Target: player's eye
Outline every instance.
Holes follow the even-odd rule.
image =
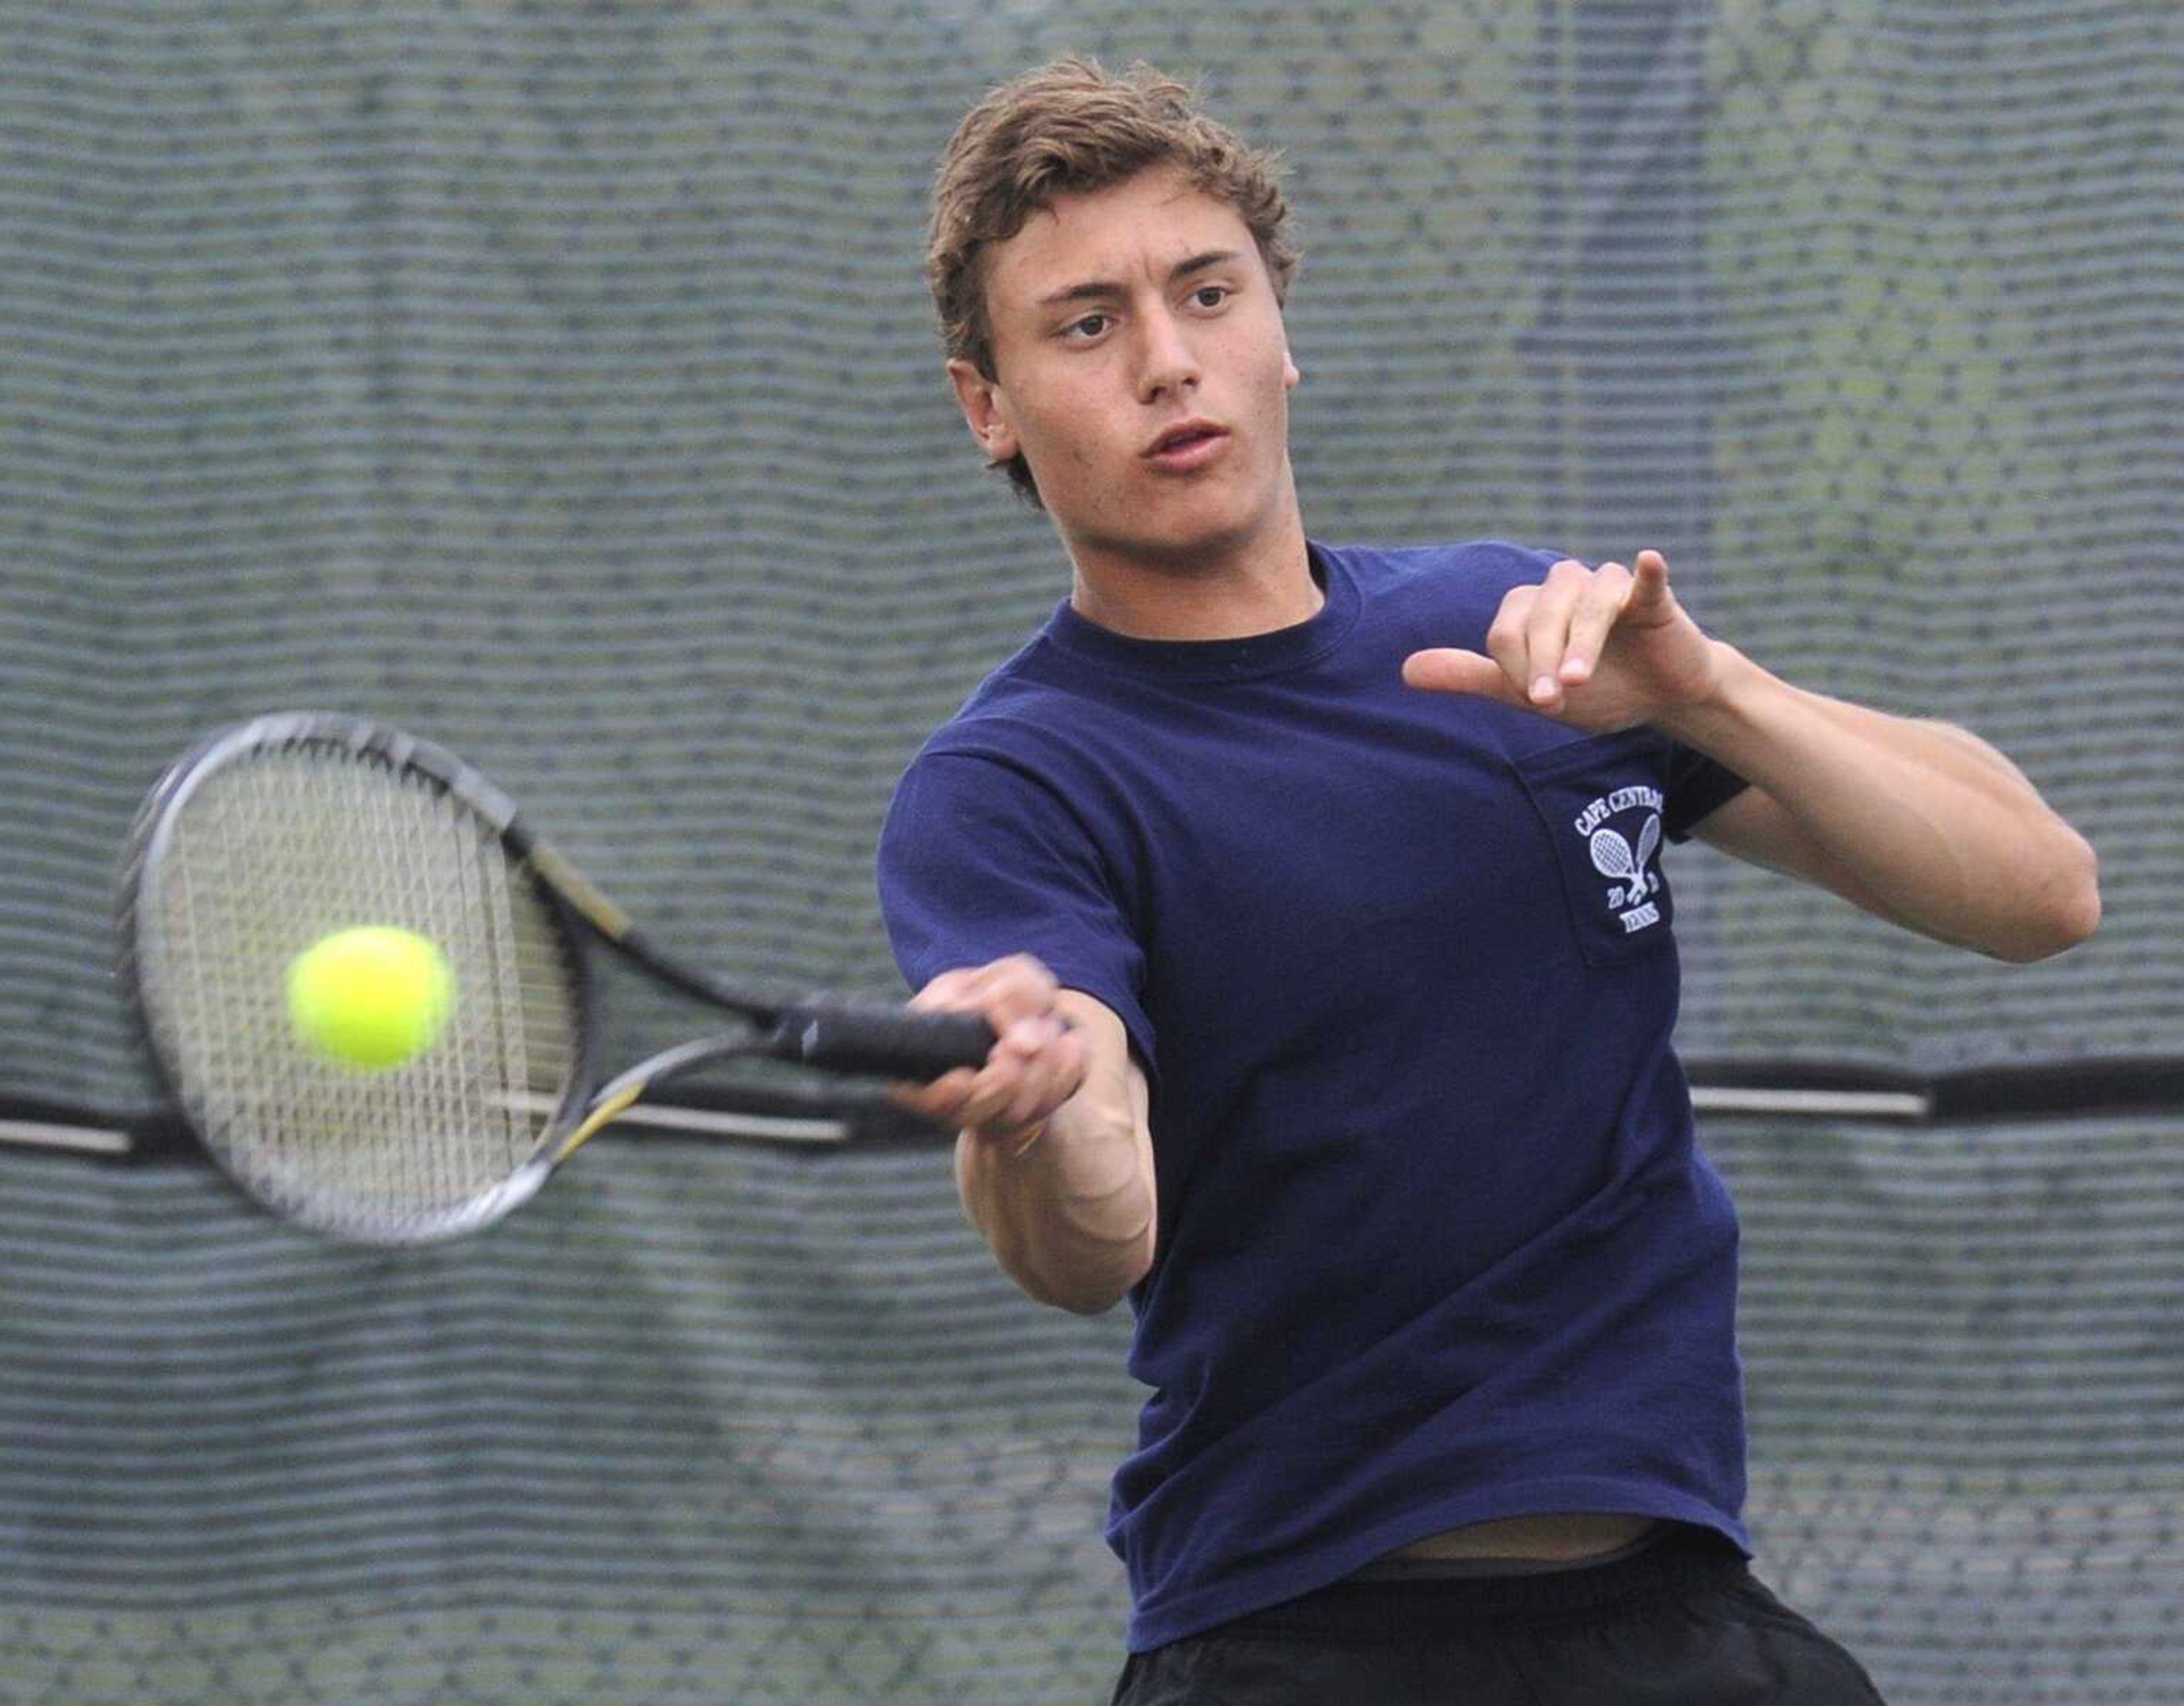
[[[1210,309],[1220,306],[1233,293],[1231,287],[1223,285],[1205,285],[1198,287],[1191,293],[1191,298],[1199,307]]]
[[[1092,313],[1078,318],[1063,327],[1062,335],[1066,337],[1088,339],[1100,336],[1111,323],[1111,317],[1103,313]]]

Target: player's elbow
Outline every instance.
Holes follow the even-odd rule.
[[[1127,1296],[1128,1288],[1126,1285],[1120,1291],[1100,1287],[1060,1292],[1044,1296],[1034,1293],[1036,1300],[1083,1317],[1095,1317],[1107,1313]]]
[[[1119,1303],[1150,1269],[1152,1241],[1149,1233],[1089,1257],[1083,1252],[1066,1263],[1039,1264],[1027,1261],[1003,1264],[1021,1289],[1037,1302],[1086,1317],[1103,1314]]]
[[[1134,1256],[1102,1279],[1100,1282],[1056,1300],[1059,1306],[1079,1315],[1090,1317],[1105,1313],[1123,1301],[1150,1269],[1149,1243],[1142,1262]]]
[[[2056,848],[2045,867],[2047,878],[2020,915],[2020,928],[2009,941],[1993,949],[1997,957],[2018,963],[2029,963],[2053,956],[2084,942],[2098,930],[2103,914],[2097,852],[2085,839],[2066,828],[2059,828]]]

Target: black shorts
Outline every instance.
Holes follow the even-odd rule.
[[[1704,1530],[1675,1528],[1633,1556],[1537,1575],[1416,1580],[1350,1580],[1129,1659],[1112,1706],[1875,1706],[1881,1698],[1852,1656],[1758,1583],[1735,1548]]]

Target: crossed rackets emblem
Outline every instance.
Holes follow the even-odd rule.
[[[1617,830],[1604,827],[1591,833],[1588,849],[1594,866],[1602,875],[1619,880],[1607,890],[1607,905],[1613,910],[1643,901],[1662,885],[1659,872],[1647,868],[1659,846],[1663,824],[1658,813],[1650,813],[1640,830],[1635,849]]]

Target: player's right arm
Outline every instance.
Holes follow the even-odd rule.
[[[1148,1123],[1149,1091],[1120,1019],[1100,1001],[1061,987],[1038,960],[1017,955],[979,967],[942,973],[917,992],[913,1006],[979,1012],[998,1040],[983,1068],[958,1070],[920,1090],[898,1091],[905,1103],[959,1129],[955,1173],[965,1210],[1012,1280],[1037,1301],[1089,1315],[1107,1310],[1145,1274],[1152,1262],[1156,1221],[1153,1152]]]

